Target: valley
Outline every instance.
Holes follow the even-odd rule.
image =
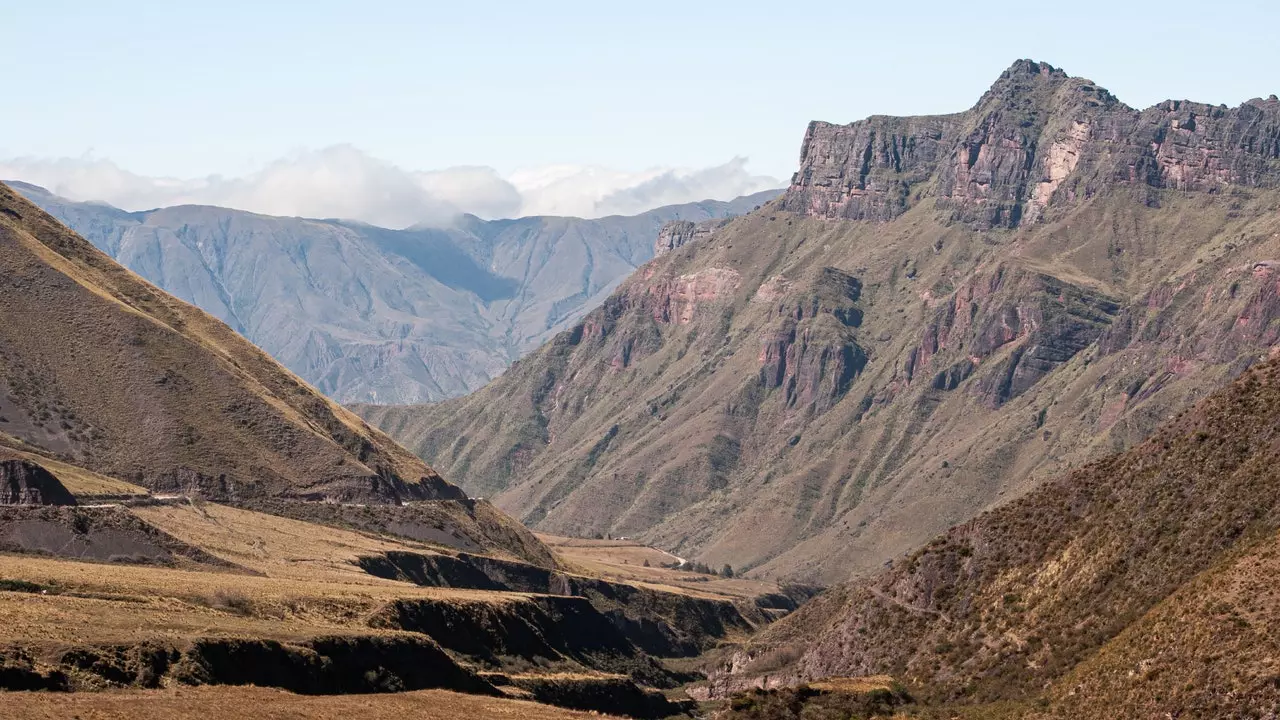
[[[1228,110],[1179,100],[1133,110],[1098,85],[1040,62],[1018,61],[966,112],[928,117],[875,117],[845,125],[811,123],[791,189],[761,210],[702,231],[671,233],[673,247],[629,277],[603,304],[475,394],[426,406],[355,406],[355,410],[458,483],[541,533],[629,536],[715,568],[728,564],[751,577],[833,584],[877,571],[957,523],[1026,494],[1051,478],[1139,443],[1178,411],[1270,355],[1277,338],[1275,258],[1280,258],[1280,162],[1275,153],[1280,101],[1257,99]]]
[[[724,720],[1051,720],[1073,718],[1270,718],[1280,711],[1280,594],[1280,238],[1280,98],[1225,107],[1177,100],[1135,110],[1095,83],[1039,61],[1017,60],[964,112],[809,124],[792,184],[782,193],[658,209],[634,218],[479,220],[401,230],[190,206],[135,213],[65,200],[32,185],[0,186],[0,713],[17,718],[353,717],[686,718]]]

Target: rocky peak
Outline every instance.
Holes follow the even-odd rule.
[[[844,126],[815,122],[809,126],[802,148],[801,165],[781,205],[788,211],[831,218],[888,221],[932,196],[944,219],[983,229],[1010,227],[1040,220],[1052,204],[1094,194],[1106,185],[1119,183],[1185,190],[1211,190],[1226,184],[1261,187],[1280,186],[1280,99],[1254,100],[1233,109],[1183,101],[1168,101],[1140,113],[1124,105],[1111,93],[1088,80],[1073,77],[1046,63],[1020,59],[1004,72],[971,110],[955,115],[899,118],[876,116]]]

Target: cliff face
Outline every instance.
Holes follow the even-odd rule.
[[[18,459],[0,459],[0,505],[76,505],[76,500],[55,476],[34,462]]]
[[[917,118],[874,117],[845,126],[811,123],[802,147],[800,168],[782,203],[788,211],[832,218],[890,220],[915,205],[933,199],[955,219],[981,228],[1015,227],[1024,221],[1038,221],[1058,191],[1068,199],[1088,196],[1111,183],[1195,191],[1216,191],[1228,186],[1275,187],[1280,181],[1280,100],[1255,100],[1233,109],[1172,100],[1144,111],[1133,110],[1089,81],[1072,77],[1044,63],[1020,61],[1008,69],[972,110],[958,115]]]
[[[1018,62],[966,113],[928,118],[875,117],[846,126],[811,124],[792,186],[781,199],[695,240],[689,225],[669,228],[669,250],[634,274],[598,309],[475,395],[428,408],[363,408],[361,412],[466,486],[548,532],[637,536],[686,557],[765,575],[844,580],[852,572],[869,572],[956,522],[1034,489],[1046,478],[1142,440],[1173,412],[1268,355],[1279,336],[1280,161],[1275,152],[1280,102],[1256,100],[1231,110],[1177,102],[1135,112],[1094,84],[1038,63]]]

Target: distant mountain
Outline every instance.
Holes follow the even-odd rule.
[[[804,138],[799,169],[783,198],[727,224],[674,225],[661,235],[663,254],[630,276],[600,307],[473,395],[426,407],[358,409],[467,490],[485,496],[535,528],[559,534],[631,536],[716,567],[726,562],[759,576],[790,576],[835,583],[878,568],[952,525],[1031,491],[1047,478],[1139,442],[1177,411],[1267,356],[1280,340],[1280,101],[1273,97],[1230,108],[1174,100],[1136,111],[1095,84],[1038,62],[1020,61],[1002,75],[972,109],[949,116],[872,118],[841,126],[813,122]]]
[[[313,389],[218,320],[143,281],[5,186],[0,184],[0,484],[13,502],[25,494],[62,494],[51,500],[66,503],[65,491],[47,477],[49,471],[85,486],[117,487],[122,495],[154,491],[189,494],[229,502],[346,502],[393,505],[411,501],[460,537],[471,538],[477,545],[546,563],[550,556],[545,547],[512,520],[467,497],[412,454]]]
[[[633,217],[610,217],[593,220],[547,217],[491,221],[465,216],[451,229],[415,228],[398,232],[350,222],[272,217],[221,208],[186,206],[131,213],[100,204],[68,201],[33,185],[12,183],[17,190],[129,268],[178,297],[194,303],[232,327],[337,401],[414,403],[452,397],[480,387],[519,356],[578,319],[638,265],[652,257],[654,241],[664,223],[673,219],[703,220],[742,214],[778,194],[764,193],[728,202],[707,202],[661,208]]]

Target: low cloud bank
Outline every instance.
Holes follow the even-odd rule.
[[[274,215],[351,219],[385,227],[401,228],[416,224],[444,225],[463,212],[489,219],[533,215],[563,215],[585,217],[639,213],[659,206],[712,199],[723,200],[783,186],[779,179],[749,174],[745,158],[736,158],[722,165],[698,169],[659,168],[640,172],[627,172],[587,166],[555,166],[517,172],[505,178],[489,167],[457,167],[431,171],[407,170],[373,157],[349,145],[290,154],[249,175],[237,178],[217,176],[195,179],[145,177],[128,171],[109,160],[92,158],[17,158],[0,161],[0,178],[28,182],[73,200],[102,202],[130,211],[186,204],[215,205]]]

